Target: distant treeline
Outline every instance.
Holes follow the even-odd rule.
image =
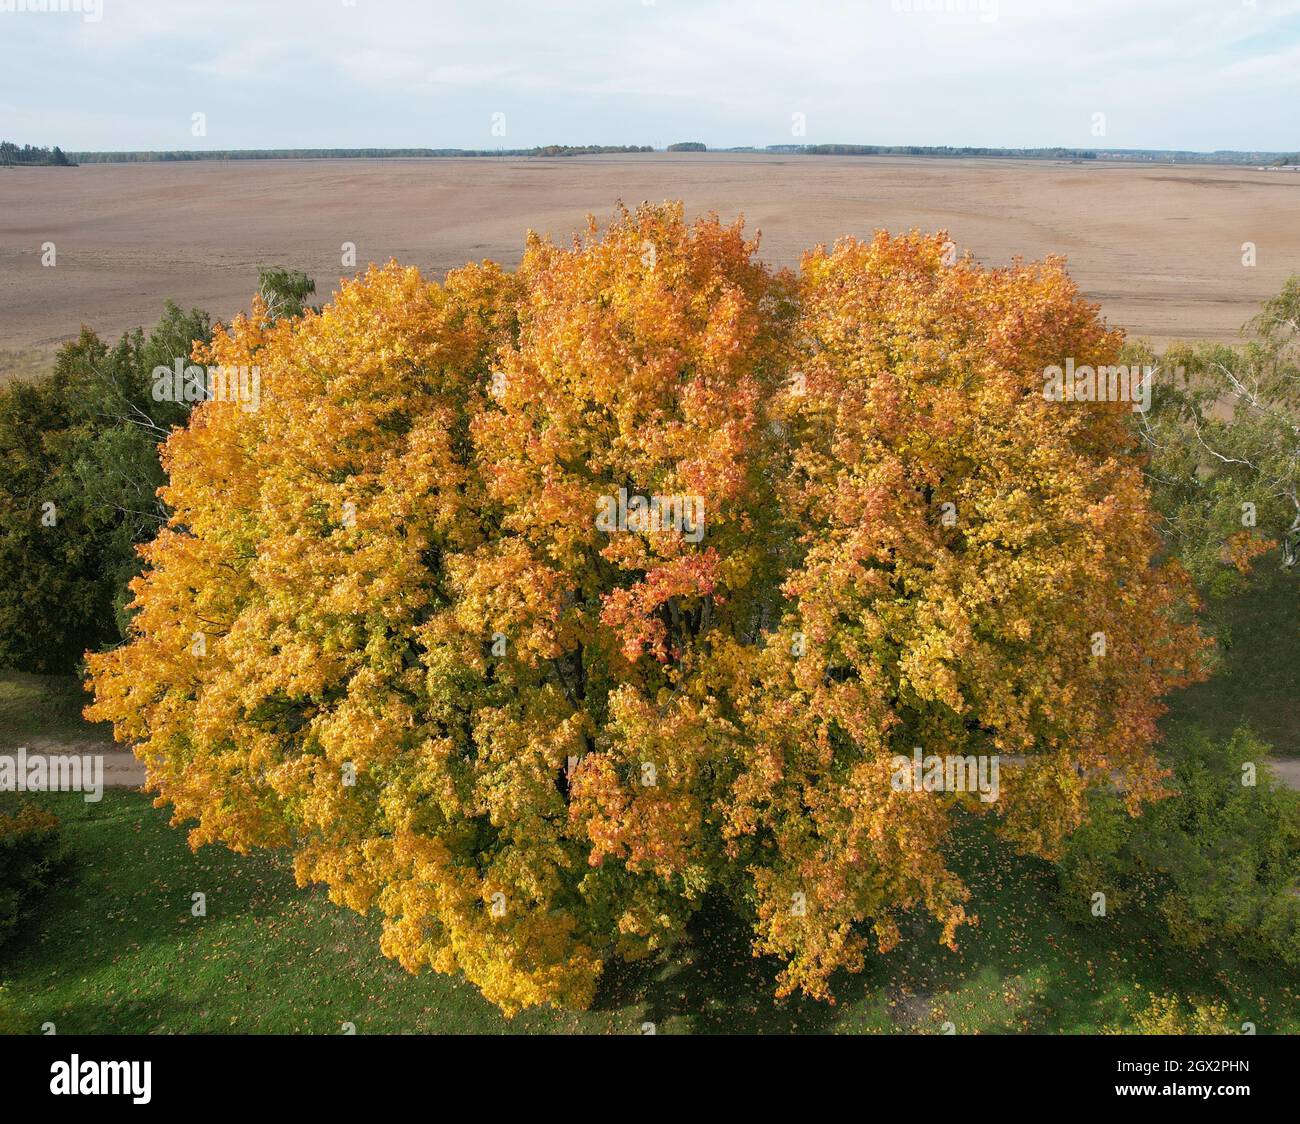
[[[767,151],[795,153],[809,155],[891,155],[957,157],[994,157],[1095,159],[1096,151],[1059,148],[1011,149],[998,148],[902,145],[894,146],[842,144],[768,146]]]
[[[74,162],[57,146],[50,149],[25,144],[21,147],[9,141],[0,141],[0,165],[63,166],[70,166]]]
[[[559,157],[654,152],[652,145],[554,145],[509,149],[413,148],[347,148],[77,152],[65,154],[56,147],[50,150],[25,146],[21,149],[7,142],[0,146],[0,164],[42,164],[351,158],[366,159],[404,158]],[[1059,147],[1017,148],[899,145],[830,144],[785,144],[762,147],[739,146],[712,151],[823,156],[902,156],[948,158],[978,158],[1123,161],[1128,162],[1300,166],[1300,153],[1221,150],[1206,153],[1185,150],[1093,149]],[[709,152],[703,142],[680,142],[668,145],[667,152]]]
[[[775,145],[760,149],[731,149],[727,151],[761,151],[786,154],[839,156],[894,155],[960,158],[979,157],[1022,159],[1053,159],[1126,161],[1133,162],[1260,165],[1266,164],[1285,165],[1300,163],[1300,153],[1221,150],[1207,153],[1186,150],[1104,149],[1077,149],[1057,147],[1011,149],[1005,148],[895,145],[817,144],[813,145]]]
[[[487,150],[412,148],[214,150],[131,151],[111,152],[81,152],[72,154],[73,158],[81,163],[150,162],[220,160],[307,159],[371,158],[538,157],[556,157],[653,152],[652,146],[548,145],[524,149],[495,149]]]
[[[1290,152],[1218,150],[1210,153],[1182,150],[1174,151],[1125,149],[1121,150],[1098,150],[1098,157],[1105,160],[1165,163],[1230,164],[1255,165],[1286,165],[1300,162],[1300,153]]]

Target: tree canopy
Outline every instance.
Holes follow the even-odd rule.
[[[1220,595],[1241,589],[1257,558],[1276,547],[1282,566],[1293,570],[1300,555],[1300,275],[1294,275],[1248,325],[1244,347],[1202,343],[1177,345],[1168,349],[1155,369],[1152,409],[1140,428],[1151,457],[1150,474],[1162,531],[1189,570],[1205,588]]]
[[[152,371],[185,359],[196,341],[208,338],[208,317],[195,309],[187,313],[169,303],[158,325],[148,335],[137,328],[110,346],[88,328],[59,351],[52,374],[33,381],[14,381],[0,388],[0,576],[0,664],[34,671],[65,672],[77,666],[86,650],[123,636],[128,581],[140,568],[135,546],[152,539],[168,515],[156,494],[164,479],[157,444],[186,419],[190,404],[154,398]]]
[[[1087,814],[1090,791],[1121,780],[1132,808],[1161,795],[1162,770],[1152,750],[1163,693],[1201,672],[1190,584],[1177,562],[1161,562],[1127,404],[1045,401],[1041,373],[1053,361],[1113,362],[1120,346],[1056,261],[989,271],[951,255],[944,234],[850,239],[808,254],[798,275],[762,266],[741,227],[646,205],[564,248],[530,234],[519,270],[466,265],[438,284],[392,262],[345,284],[323,309],[274,323],[262,301],[194,353],[200,362],[261,371],[260,408],[207,400],[165,443],[167,525],[144,549],[128,644],[90,659],[96,698],[88,713],[137,746],[153,787],[198,844],[290,848],[299,881],[325,883],[334,901],[384,917],[382,949],[412,970],[461,971],[501,1008],[590,1004],[604,964],[671,947],[707,894],[723,894],[751,920],[755,948],[785,962],[778,988],[828,996],[830,975],[898,942],[904,913],[924,908],[956,942],[969,895],[944,858],[945,837],[960,816],[987,814],[1024,850],[1052,857]],[[1000,793],[899,788],[897,759],[916,749],[943,758],[1009,757]]]

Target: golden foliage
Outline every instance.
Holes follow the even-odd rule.
[[[1191,592],[1174,567],[1157,566],[1146,496],[1119,405],[1044,402],[1040,371],[1051,361],[1108,362],[1119,346],[1056,262],[997,271],[943,263],[943,236],[851,241],[808,255],[799,277],[763,268],[739,227],[647,205],[564,249],[531,234],[518,272],[468,265],[438,285],[392,263],[345,284],[321,312],[267,326],[258,308],[217,335],[200,360],[261,370],[261,409],[208,401],[165,444],[171,524],[145,551],[131,642],[90,659],[97,701],[87,711],[137,747],[153,787],[198,844],[291,847],[300,883],[324,882],[337,902],[384,915],[383,951],[413,970],[461,971],[507,1012],[538,1003],[588,1005],[606,960],[671,946],[707,892],[724,892],[753,909],[756,948],[787,962],[780,986],[826,996],[831,971],[861,966],[867,928],[882,949],[897,943],[902,912],[925,907],[954,942],[968,893],[943,860],[943,841],[966,797],[893,790],[894,753],[1026,754],[997,807],[1005,833],[1027,849],[1050,855],[1085,813],[1087,788],[1120,773],[1132,805],[1160,795],[1161,772],[1152,751],[1160,696],[1194,672],[1200,640],[1187,618]],[[618,493],[699,498],[707,519],[703,539],[676,526],[608,533],[594,513]],[[1096,632],[1108,638],[1104,659],[1088,647]]]

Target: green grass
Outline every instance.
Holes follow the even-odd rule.
[[[37,921],[0,953],[0,1027],[33,1034],[48,1020],[62,1033],[337,1032],[349,1021],[362,1033],[544,1032],[637,1033],[642,1022],[654,1021],[659,1033],[938,1032],[947,1020],[961,1033],[1092,1032],[1127,1019],[1154,992],[1221,1000],[1235,1020],[1255,1022],[1259,1033],[1300,1032],[1300,980],[1273,967],[1250,965],[1219,949],[1197,955],[1177,954],[1151,940],[1140,918],[1114,917],[1080,926],[1066,921],[1051,904],[1055,881],[1047,864],[1016,857],[978,825],[962,830],[953,860],[972,885],[979,925],[963,930],[959,953],[939,947],[934,925],[918,921],[894,953],[869,958],[866,972],[835,979],[838,1004],[772,1000],[774,963],[750,957],[742,925],[719,909],[707,909],[698,919],[690,943],[663,962],[617,966],[607,974],[592,1010],[576,1014],[535,1009],[508,1021],[465,982],[429,973],[413,977],[377,952],[379,922],[332,905],[321,891],[296,889],[282,856],[264,853],[242,857],[213,846],[191,854],[181,831],[167,826],[167,813],[139,794],[111,791],[96,805],[74,794],[40,797],[61,816],[76,863],[74,881],[51,893]],[[191,893],[207,894],[207,917],[190,916]]]
[[[1222,662],[1212,678],[1173,695],[1167,723],[1199,725],[1217,738],[1226,737],[1239,725],[1247,724],[1281,756],[1300,756],[1300,575],[1280,570],[1275,554],[1263,558],[1251,587],[1245,594],[1207,604],[1207,624],[1219,638]]]
[[[26,738],[39,737],[69,740],[109,740],[112,731],[108,724],[91,725],[82,718],[81,711],[91,700],[76,677],[32,674],[0,669],[0,749]]]

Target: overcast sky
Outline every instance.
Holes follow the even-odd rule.
[[[546,143],[663,144],[693,139],[715,146],[842,142],[849,143],[1300,150],[1300,0],[505,0],[0,0],[0,138],[73,150],[294,147],[526,147]],[[44,3],[91,8],[85,14],[21,10]],[[193,135],[195,113],[205,114],[206,136]]]

